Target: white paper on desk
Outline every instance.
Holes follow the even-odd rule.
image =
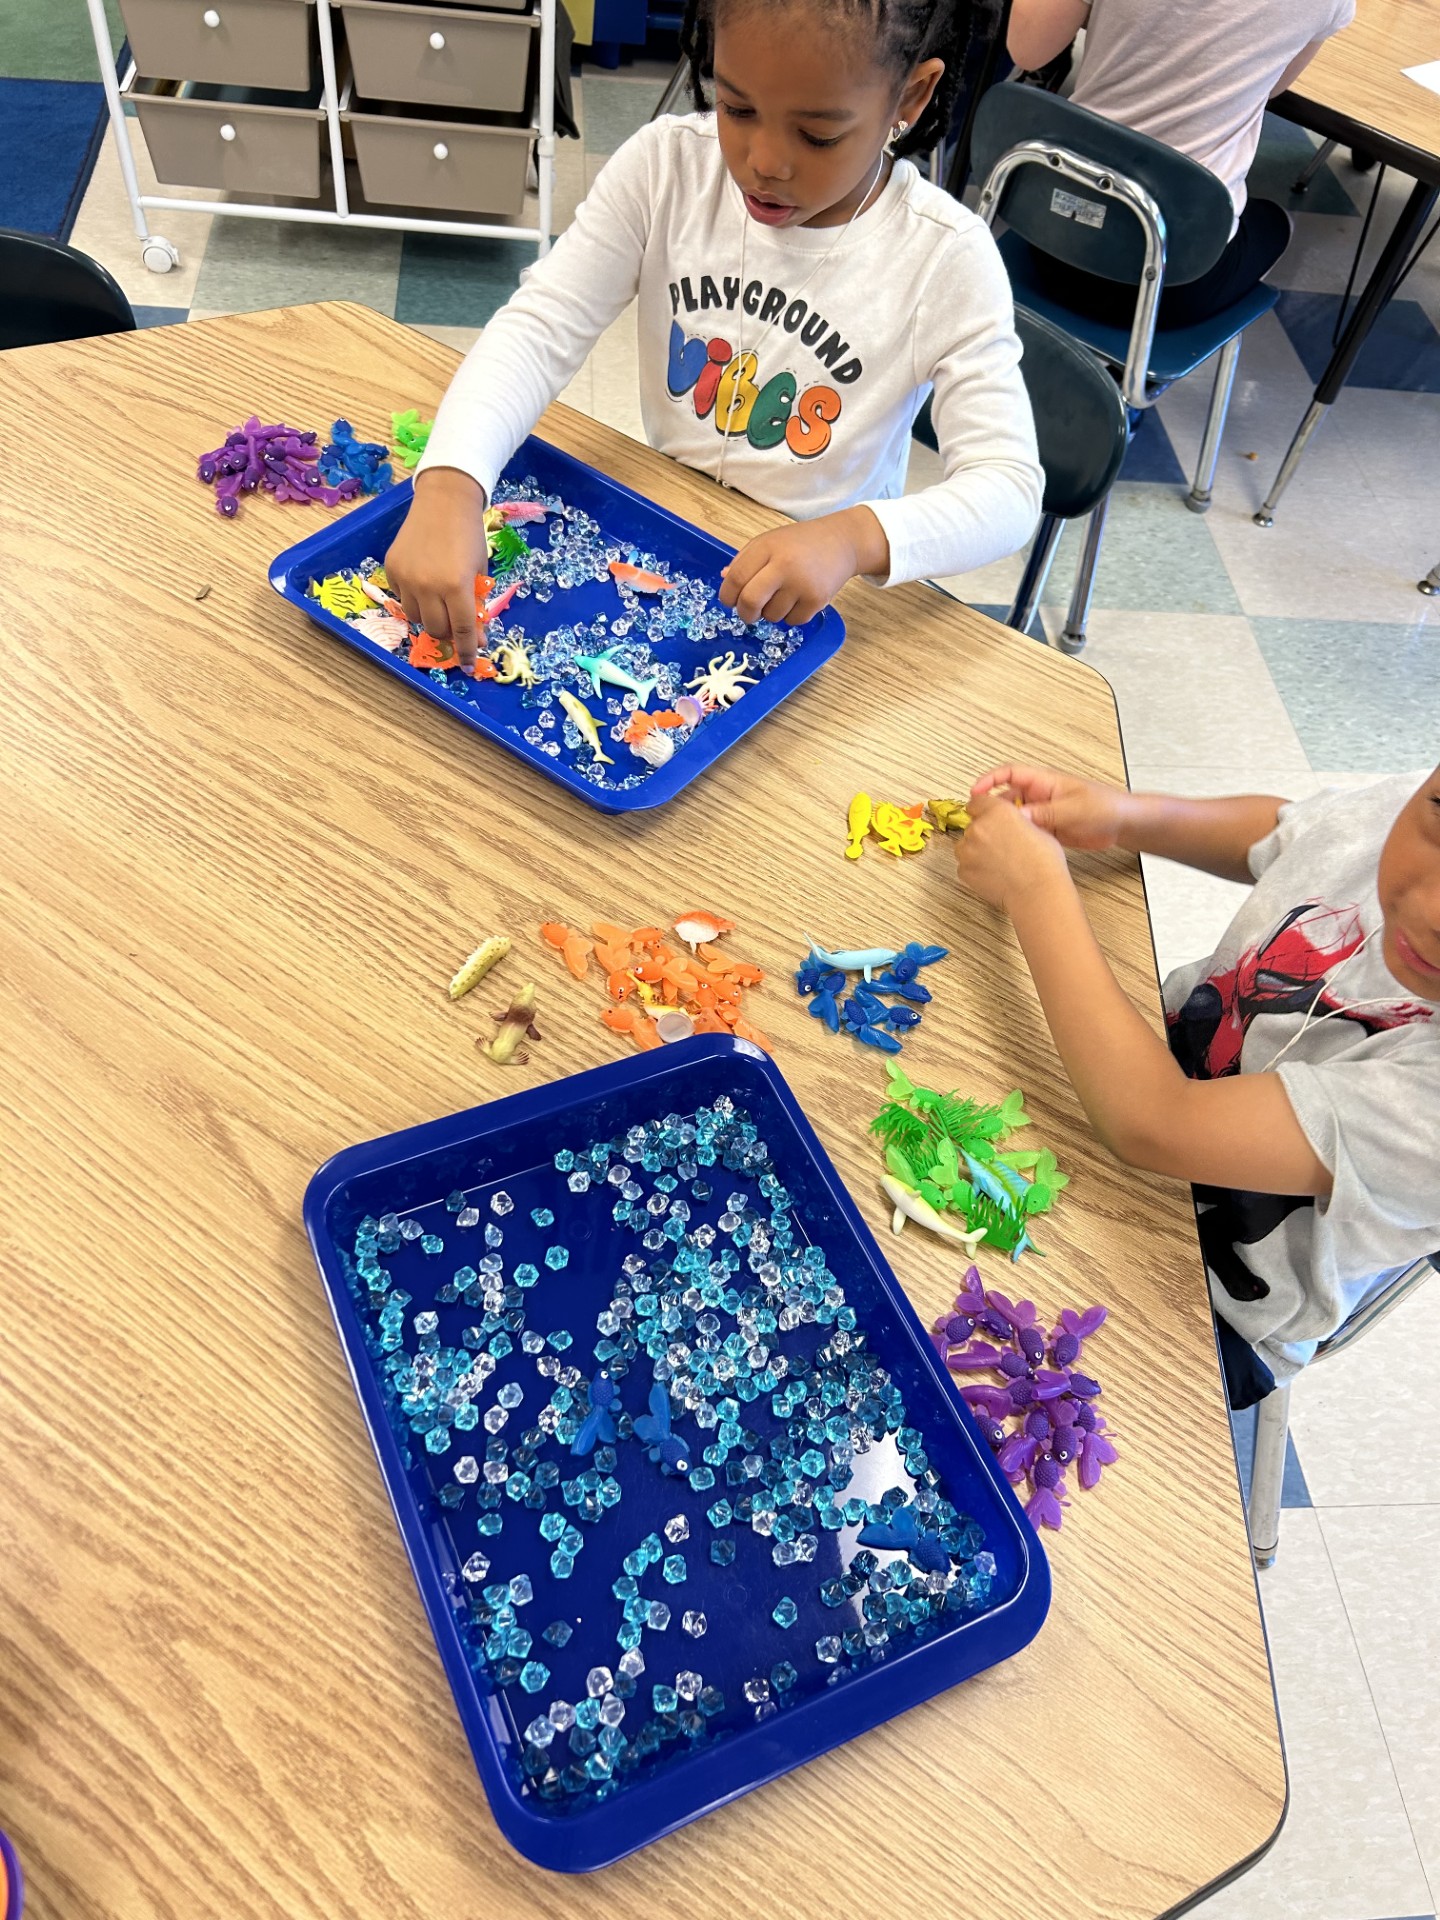
[[[1402,70],[1404,76],[1410,78],[1440,96],[1440,59]]]

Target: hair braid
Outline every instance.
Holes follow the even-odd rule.
[[[902,80],[921,61],[936,57],[944,62],[944,72],[924,113],[896,144],[896,152],[906,155],[930,151],[949,130],[956,100],[975,81],[981,57],[999,28],[1002,0],[824,0],[827,18],[842,17],[851,28],[864,29],[878,59]],[[724,0],[687,0],[679,36],[681,50],[688,63],[691,99],[698,112],[710,108],[705,84],[713,75],[715,10]]]

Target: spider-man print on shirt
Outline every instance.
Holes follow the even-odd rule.
[[[1293,906],[1263,943],[1242,953],[1232,968],[1219,970],[1193,988],[1179,1012],[1167,1017],[1171,1051],[1189,1078],[1214,1079],[1238,1073],[1248,1025],[1258,1016],[1314,1013],[1315,1020],[1331,1012],[1373,1035],[1430,1016],[1432,1009],[1420,1003],[1347,1009],[1343,978],[1334,991],[1320,983],[1358,950],[1364,938],[1359,909],[1312,901]],[[1246,1265],[1238,1249],[1264,1241],[1295,1209],[1314,1206],[1314,1198],[1196,1186],[1200,1234],[1207,1262],[1233,1299],[1254,1300],[1268,1296],[1269,1286]]]

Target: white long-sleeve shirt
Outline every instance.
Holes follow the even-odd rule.
[[[875,201],[848,227],[768,229],[751,220],[722,159],[712,116],[666,117],[643,128],[608,161],[570,227],[490,323],[462,363],[441,405],[421,466],[463,469],[489,493],[515,450],[581,365],[600,334],[638,294],[639,393],[647,438],[654,448],[799,520],[868,504],[886,532],[891,562],[884,584],[967,571],[1016,551],[1036,527],[1043,488],[1007,277],[988,230],[978,218],[901,160]],[[912,422],[932,386],[932,413],[943,462],[943,482],[905,498],[904,486]],[[733,392],[738,401],[728,437],[718,427]]]

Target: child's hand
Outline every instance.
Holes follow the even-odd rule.
[[[813,617],[855,574],[889,572],[888,543],[877,519],[867,508],[857,508],[782,527],[751,540],[724,570],[719,598],[748,624],[762,619],[799,625]]]
[[[1066,846],[1078,850],[1103,850],[1117,845],[1131,796],[1122,790],[1048,769],[1014,765],[997,768],[979,777],[972,790],[972,802],[980,796],[994,793],[1019,802],[1025,817]]]
[[[971,825],[955,839],[956,866],[961,883],[985,902],[1009,912],[1022,893],[1069,879],[1065,856],[1059,841],[1035,825],[1023,810],[1007,799],[976,793],[970,803]]]
[[[408,618],[438,640],[452,640],[463,666],[473,665],[478,650],[475,577],[484,571],[487,558],[484,491],[467,475],[455,469],[435,468],[419,475],[408,514],[384,560],[384,569]]]

